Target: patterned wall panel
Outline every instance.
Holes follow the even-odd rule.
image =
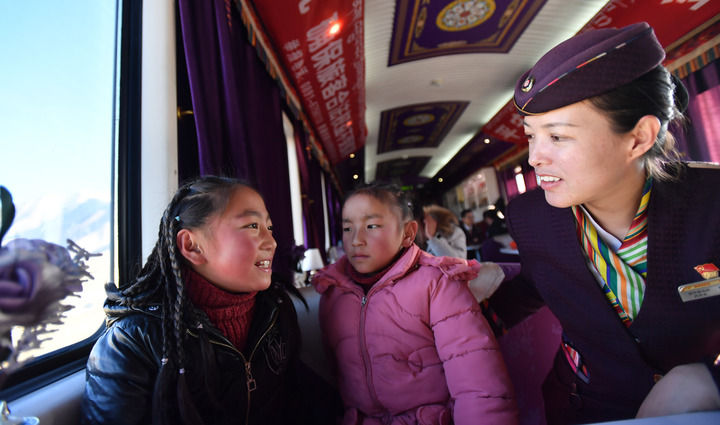
[[[377,152],[379,154],[395,150],[416,148],[437,147],[470,102],[455,101],[451,102],[436,102],[432,103],[408,105],[381,112],[381,121]]]
[[[546,1],[545,0],[396,0],[393,34],[388,62],[388,66],[443,55],[465,53],[507,53]]]

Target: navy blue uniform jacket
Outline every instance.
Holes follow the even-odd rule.
[[[702,361],[720,353],[720,295],[683,303],[678,294],[677,286],[704,279],[692,268],[705,262],[720,265],[720,170],[685,167],[676,181],[654,181],[648,212],[648,269],[644,299],[639,313],[629,328],[623,325],[588,268],[583,250],[578,240],[573,214],[570,208],[555,208],[546,203],[542,189],[527,193],[513,200],[508,207],[508,227],[520,251],[522,271],[518,278],[503,285],[491,299],[491,305],[508,325],[515,323],[545,303],[562,323],[563,335],[582,355],[588,368],[590,380],[586,383],[574,376],[560,351],[545,384],[545,404],[548,417],[564,416],[556,422],[577,423],[634,417],[641,403],[655,382],[656,374],[664,374],[677,365]]]

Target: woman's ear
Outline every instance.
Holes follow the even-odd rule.
[[[414,243],[418,228],[418,224],[416,220],[412,220],[404,224],[403,235],[402,246],[406,248],[411,246]]]
[[[653,147],[661,126],[659,119],[655,116],[651,115],[646,115],[639,119],[631,133],[633,139],[633,143],[631,147],[630,153],[631,159],[639,158]]]
[[[206,260],[198,243],[198,236],[188,229],[181,229],[176,236],[176,241],[181,254],[189,261],[195,265],[205,264]]]

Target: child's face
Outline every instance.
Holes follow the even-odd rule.
[[[357,194],[348,199],[343,206],[342,218],[343,222],[343,244],[348,259],[354,268],[361,273],[372,273],[385,268],[397,254],[403,246],[409,246],[412,242],[412,238],[408,238],[398,213],[394,208],[371,196],[364,194]]]
[[[235,190],[224,211],[210,220],[204,231],[196,232],[205,262],[196,266],[196,270],[206,278],[217,286],[231,292],[247,292],[263,290],[270,286],[271,281],[272,261],[277,244],[272,235],[272,225],[263,200],[258,193],[249,188],[241,187]]]

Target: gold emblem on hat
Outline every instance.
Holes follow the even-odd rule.
[[[533,76],[528,76],[524,81],[521,87],[521,91],[526,93],[530,91],[534,85],[535,79]]]

